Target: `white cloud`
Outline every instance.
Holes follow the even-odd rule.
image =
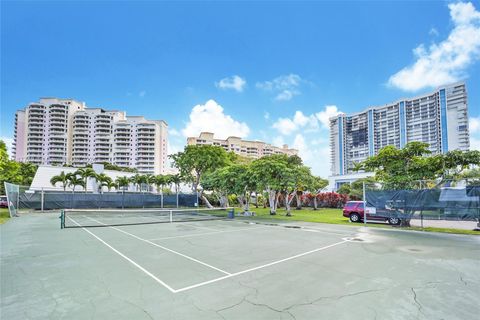
[[[324,110],[314,114],[309,115],[305,115],[302,111],[297,110],[292,118],[280,118],[274,123],[272,127],[276,129],[280,133],[284,135],[289,135],[293,133],[298,130],[302,130],[305,132],[317,132],[320,128],[320,123],[322,129],[329,129],[329,118],[338,114],[341,113],[335,105],[331,105],[329,106],[325,106]]]
[[[323,128],[329,129],[330,125],[330,121],[329,120],[330,118],[339,114],[343,112],[338,110],[337,106],[333,105],[328,105],[327,107],[326,105],[324,110],[317,113],[316,114],[317,119],[322,123]]]
[[[290,100],[295,96],[301,93],[299,89],[302,82],[305,82],[299,75],[295,74],[290,74],[288,75],[282,75],[273,79],[272,81],[258,82],[256,83],[256,87],[263,90],[272,92],[276,94],[275,100],[281,101],[285,101]]]
[[[457,81],[467,76],[466,69],[472,64],[480,58],[480,12],[476,10],[472,3],[457,2],[448,5],[452,22],[454,27],[447,38],[439,43],[435,43],[426,48],[423,43],[413,50],[416,60],[413,64],[404,68],[389,78],[388,84],[406,91],[416,91],[425,88],[438,86]]]
[[[480,152],[480,139],[478,139],[474,137],[470,137],[470,150],[479,150]]]
[[[318,144],[319,140],[315,140],[313,135],[299,133],[295,135],[293,142],[293,147],[299,151],[299,155],[307,166],[311,167],[313,174],[326,178],[330,175],[330,150],[327,137],[321,137],[322,142]]]
[[[146,94],[147,93],[146,90],[143,90],[139,92],[139,97],[143,98]]]
[[[475,133],[480,132],[480,117],[470,117],[469,120],[469,130],[470,134],[471,134]]]
[[[280,118],[271,126],[276,129],[283,135],[288,135],[294,132],[303,128],[309,131],[314,131],[318,129],[318,121],[315,115],[310,115],[308,116],[304,115],[302,111],[297,110],[294,115],[292,119],[288,118]]]
[[[250,133],[250,129],[246,123],[234,120],[231,116],[224,113],[223,107],[213,100],[208,100],[205,104],[201,105],[201,104],[194,106],[189,116],[189,121],[183,130],[182,128],[182,134],[186,137],[198,136],[202,132],[209,132],[214,133],[216,138],[224,139],[230,136],[245,137]]]
[[[13,155],[12,149],[13,143],[14,142],[13,138],[7,137],[0,137],[0,140],[3,140],[5,142],[7,149],[7,150],[9,157],[12,157]]]
[[[234,75],[234,76],[221,79],[220,81],[215,83],[215,86],[223,90],[232,89],[238,92],[242,92],[244,89],[246,85],[246,80],[237,75]]]

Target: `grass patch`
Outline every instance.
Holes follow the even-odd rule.
[[[362,226],[364,223],[351,223],[348,218],[342,216],[342,209],[330,208],[321,208],[317,210],[308,209],[296,210],[293,208],[291,211],[292,217],[286,217],[286,210],[283,208],[277,209],[277,215],[270,215],[269,208],[259,208],[251,207],[251,211],[255,212],[255,218],[272,220],[293,221],[299,221],[320,223],[339,224],[353,226]],[[428,227],[424,228],[416,227],[412,227],[408,228],[401,228],[405,230],[409,230],[446,233],[459,234],[480,235],[480,231],[457,229]],[[394,228],[387,224],[377,223],[367,223],[368,227],[387,228]],[[241,212],[241,208],[235,208],[236,212]]]
[[[9,212],[7,208],[0,208],[0,224],[2,224],[6,222],[10,217],[10,216]]]

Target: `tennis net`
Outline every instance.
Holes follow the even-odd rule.
[[[61,228],[103,227],[114,226],[136,225],[181,222],[213,220],[233,218],[234,212],[233,208],[192,208],[188,209],[177,209],[173,210],[159,209],[95,209],[97,210],[89,209],[80,210],[76,209],[63,209],[60,217],[61,221]]]

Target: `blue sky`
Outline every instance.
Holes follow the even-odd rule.
[[[287,143],[300,149],[302,157],[315,173],[324,176],[329,174],[328,132],[325,119],[338,112],[353,112],[432,90],[435,86],[458,80],[466,80],[471,121],[472,147],[480,149],[480,2],[295,2],[179,2],[73,2],[22,2],[1,2],[1,138],[13,138],[14,111],[44,96],[68,97],[87,102],[87,106],[126,110],[128,115],[143,115],[151,119],[165,119],[170,127],[170,151],[179,151],[185,143],[185,136],[204,130],[215,132],[217,136],[240,135],[249,139],[259,139],[278,144]]]

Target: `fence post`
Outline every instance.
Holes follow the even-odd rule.
[[[165,207],[164,206],[163,191],[162,189],[161,191],[161,208]]]
[[[367,217],[366,200],[366,192],[365,181],[363,181],[363,197],[364,213],[364,226],[367,227]]]
[[[179,194],[177,189],[176,196],[176,206],[178,209],[179,205]]]
[[[42,187],[41,192],[41,211],[43,214],[44,210],[44,190]]]
[[[171,209],[169,212],[170,219],[170,223],[174,222],[173,221],[173,212]]]

